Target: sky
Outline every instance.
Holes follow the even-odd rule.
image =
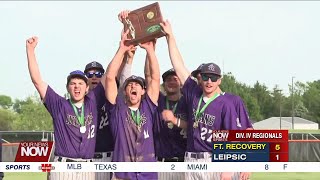
[[[239,82],[252,86],[258,81],[267,86],[271,91],[277,84],[284,94],[289,94],[289,86],[294,76],[294,82],[299,81],[304,83],[319,80],[320,52],[320,22],[320,2],[312,1],[307,2],[301,1],[202,1],[159,1],[163,17],[171,22],[175,37],[186,66],[190,72],[196,68],[202,63],[214,62],[220,66],[224,72],[231,72]],[[155,2],[155,1],[61,1],[55,2],[51,1],[35,2],[22,1],[6,2],[0,1],[0,59],[1,77],[0,94],[22,99],[36,92],[28,72],[25,45],[25,40],[32,36],[39,36],[39,41],[36,50],[36,55],[43,80],[49,84],[60,95],[65,94],[66,76],[75,69],[84,70],[85,65],[92,61],[98,61],[106,68],[118,48],[122,26],[117,17],[119,12],[126,9],[133,10]],[[159,61],[161,74],[172,67],[170,61],[165,38],[160,38],[157,42],[156,53]],[[138,48],[133,64],[133,74],[143,76],[145,50]]]

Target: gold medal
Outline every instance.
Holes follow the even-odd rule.
[[[193,125],[194,128],[197,128],[198,126],[198,121],[195,121]]]
[[[168,128],[172,129],[174,125],[172,125],[174,124],[170,122],[168,123],[167,124]]]
[[[81,126],[80,129],[80,131],[82,134],[86,132],[86,126]]]

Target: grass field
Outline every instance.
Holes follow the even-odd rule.
[[[47,174],[45,173],[5,173],[4,180],[46,180]]]
[[[252,180],[319,180],[320,178],[320,173],[253,173],[251,179]],[[46,174],[44,173],[5,173],[5,177],[4,180],[46,180]]]
[[[320,134],[320,129],[316,130],[289,130],[289,133],[309,133]]]
[[[318,173],[253,173],[252,176],[251,180],[319,180],[320,178],[320,172]]]

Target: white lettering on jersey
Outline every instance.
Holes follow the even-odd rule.
[[[147,131],[144,130],[144,139],[150,138],[149,137],[148,129]]]

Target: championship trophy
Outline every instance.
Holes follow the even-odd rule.
[[[143,43],[165,36],[165,33],[160,25],[160,24],[163,20],[159,4],[158,2],[151,4],[141,8],[134,10],[129,13],[127,18],[123,20],[124,28],[125,33],[129,28],[129,32],[128,37],[130,40],[124,42],[128,45],[133,45],[135,46],[139,44],[139,43]]]

